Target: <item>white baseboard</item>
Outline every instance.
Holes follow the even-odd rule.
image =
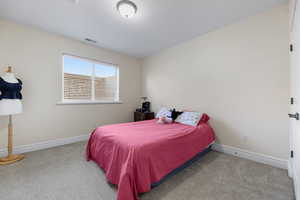
[[[247,159],[261,163],[284,169],[288,169],[288,161],[270,156],[252,152],[245,150],[225,145],[223,145],[215,143],[212,148],[216,151],[228,154]],[[23,153],[31,152],[46,149],[51,148],[68,144],[70,144],[82,141],[87,141],[89,137],[89,135],[80,135],[82,136],[78,136],[67,138],[58,139],[27,145],[16,146],[14,149],[14,153],[18,154]],[[7,149],[0,149],[0,156],[6,156],[7,154]]]
[[[66,138],[51,140],[43,142],[26,145],[23,145],[14,147],[14,153],[18,154],[41,150],[50,148],[64,145],[69,144],[75,143],[77,142],[84,141],[88,140],[89,136],[90,135],[80,135],[82,136],[78,136],[67,138]],[[2,157],[7,155],[7,149],[0,149],[0,156]]]
[[[257,162],[273,166],[278,168],[287,169],[288,169],[288,161],[270,156],[249,151],[225,145],[218,144],[214,144],[212,148],[213,150],[227,154],[239,157]]]
[[[291,160],[289,160],[288,163],[288,176],[291,178],[293,178],[293,169]]]

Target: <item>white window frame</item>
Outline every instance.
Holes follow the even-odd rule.
[[[123,103],[120,101],[119,84],[119,67],[118,65],[106,62],[99,61],[95,59],[92,59],[74,55],[65,53],[63,53],[62,56],[62,64],[61,85],[61,101],[56,104],[58,105],[62,105],[91,104],[118,104]],[[92,92],[91,96],[92,96],[91,100],[84,100],[68,99],[64,99],[64,56],[73,57],[73,58],[82,60],[91,63],[93,63],[93,70],[91,78],[92,84]],[[116,68],[117,82],[116,97],[117,98],[111,101],[100,101],[95,99],[95,66],[96,64],[100,64],[112,66]]]

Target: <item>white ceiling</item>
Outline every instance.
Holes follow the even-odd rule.
[[[121,52],[137,57],[142,57],[150,55],[164,48],[169,47],[230,23],[232,23],[249,16],[268,9],[280,3],[287,2],[287,0],[131,0],[138,5],[138,13],[134,18],[128,19],[122,18],[116,10],[115,6],[118,0],[0,0],[0,18],[12,20],[24,24],[32,25],[48,31],[60,34],[77,39],[82,40],[86,38],[90,38],[97,41],[97,45],[106,48]]]

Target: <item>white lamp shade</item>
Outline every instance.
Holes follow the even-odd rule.
[[[23,109],[22,103],[21,100],[17,99],[3,99],[1,100],[0,101],[0,115],[5,115],[5,116],[9,115],[13,115],[17,114],[22,113]]]

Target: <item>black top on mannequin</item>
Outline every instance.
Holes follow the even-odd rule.
[[[21,95],[22,85],[22,81],[20,79],[16,79],[18,80],[18,83],[11,83],[7,82],[2,78],[0,76],[0,92],[1,92],[0,96],[0,100],[3,99],[22,99],[22,93]]]

